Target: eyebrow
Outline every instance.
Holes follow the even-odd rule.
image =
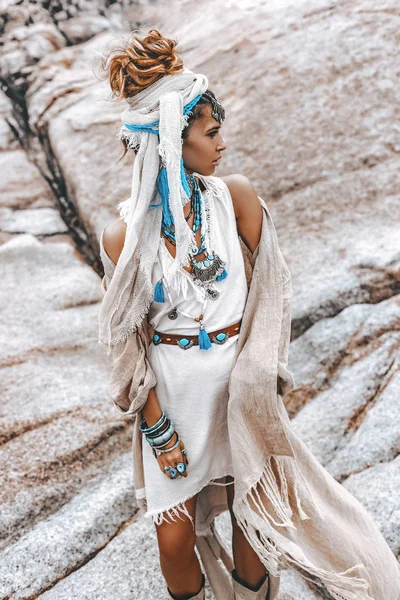
[[[214,125],[214,126],[210,128],[207,130],[206,131],[207,133],[215,129],[218,129],[222,126],[220,125]]]

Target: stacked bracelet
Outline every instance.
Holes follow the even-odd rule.
[[[144,418],[142,418],[139,428],[141,432],[145,434],[146,439],[152,448],[154,456],[156,456],[172,450],[179,445],[180,441],[178,434],[177,435],[177,442],[170,448],[164,449],[173,438],[175,431],[174,425],[172,421],[166,417],[166,416],[163,410],[160,419],[153,425],[148,427]]]
[[[147,424],[144,418],[145,417],[142,417],[140,426],[139,427],[141,432],[151,432],[155,430],[159,427],[165,422],[166,418],[164,411],[163,410],[161,416],[159,419],[155,424],[150,427],[147,427]]]

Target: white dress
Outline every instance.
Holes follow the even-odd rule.
[[[188,476],[170,479],[168,474],[162,472],[149,444],[143,436],[142,450],[147,506],[145,517],[158,524],[164,520],[171,521],[188,513],[184,502],[209,485],[225,485],[220,481],[212,481],[233,473],[227,422],[228,382],[235,359],[238,335],[233,335],[222,345],[212,343],[212,349],[202,350],[197,345],[185,350],[178,346],[161,343],[156,346],[151,342],[149,360],[157,378],[155,390],[160,406],[173,422],[178,433],[185,446],[189,463],[187,467]],[[220,178],[199,176],[206,187],[203,198],[210,212],[213,231],[213,249],[226,263],[227,278],[214,283],[220,293],[217,299],[209,300],[204,313],[203,323],[208,333],[236,323],[242,317],[248,293],[243,257],[240,245],[231,195],[225,183]],[[168,319],[168,312],[173,308],[165,292],[165,303],[153,302],[148,315],[149,324],[160,332],[193,335],[198,335],[199,325],[194,319],[179,314],[175,320]],[[171,295],[175,306],[192,315],[200,315],[202,307],[201,297],[205,292],[192,282],[192,275],[182,268],[182,276],[187,278],[188,284],[185,298],[171,288]],[[164,238],[160,237],[159,254],[153,268],[152,279],[154,286],[167,271],[161,267],[174,259],[164,243]]]

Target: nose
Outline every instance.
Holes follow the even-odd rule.
[[[218,147],[219,151],[224,151],[226,149],[226,145],[223,139],[222,138],[222,142],[221,142]]]

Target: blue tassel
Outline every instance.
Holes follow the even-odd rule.
[[[199,333],[199,346],[200,350],[206,350],[212,348],[212,344],[209,337],[207,332],[204,328],[200,328]]]
[[[162,283],[162,279],[156,283],[154,295],[154,301],[157,302],[163,303],[165,302],[164,291]]]
[[[156,181],[156,188],[161,198],[161,202],[158,204],[151,204],[155,198],[156,192],[149,204],[149,209],[154,209],[162,206],[164,220],[167,226],[171,226],[173,223],[173,217],[169,205],[169,194],[170,196],[167,169],[163,166],[159,171]],[[180,176],[183,189],[188,198],[191,196],[190,189],[188,185],[185,173],[183,158],[180,159]]]
[[[225,279],[228,275],[227,271],[224,268],[224,270],[216,279],[216,281],[221,281]]]
[[[182,186],[188,198],[190,199],[191,195],[191,193],[186,177],[184,166],[183,158],[181,158],[180,163],[180,173]]]
[[[165,221],[167,226],[171,226],[172,222],[172,214],[169,207],[169,188],[167,172],[166,168],[162,167],[159,171],[157,178],[156,185],[160,195],[164,221]]]

